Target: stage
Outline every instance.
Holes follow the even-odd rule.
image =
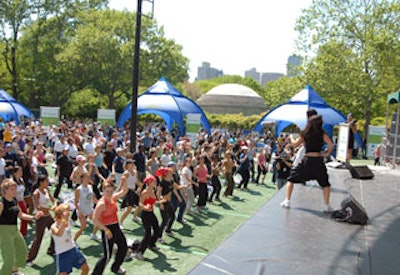
[[[189,274],[297,274],[317,275],[326,274],[386,274],[400,274],[400,171],[370,166],[375,176],[369,180],[361,180],[352,178],[348,169],[328,168],[332,188],[331,193],[331,206],[335,209],[340,209],[340,203],[350,193],[364,206],[370,219],[369,225],[363,226],[333,221],[328,214],[322,214],[322,208],[323,204],[322,193],[316,182],[311,182],[304,186],[299,184],[295,186],[290,209],[282,209],[279,204],[284,198],[284,187],[255,214],[241,226],[216,249],[209,254]]]

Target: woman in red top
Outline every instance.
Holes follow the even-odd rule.
[[[158,221],[154,213],[153,208],[156,203],[161,203],[165,202],[164,200],[158,201],[157,200],[155,192],[155,188],[157,184],[157,179],[151,175],[146,177],[143,181],[145,188],[141,193],[140,198],[139,205],[142,211],[141,216],[145,233],[145,234],[139,246],[135,256],[137,259],[142,260],[144,259],[143,255],[146,249],[149,248],[153,250],[157,250],[160,249],[156,246],[156,242],[159,235],[159,229]],[[153,228],[153,234],[150,233]]]
[[[194,177],[198,179],[197,180],[199,188],[198,193],[199,191],[199,196],[197,204],[197,210],[206,210],[206,204],[208,195],[208,191],[207,186],[209,176],[207,167],[205,163],[205,157],[203,154],[199,159],[199,164],[195,167],[194,172]]]
[[[102,230],[102,236],[104,256],[97,262],[92,274],[97,275],[103,274],[104,269],[111,257],[114,243],[116,243],[118,247],[115,260],[111,268],[111,271],[117,274],[124,274],[127,272],[121,266],[128,250],[126,239],[123,232],[121,231],[117,215],[118,209],[116,202],[126,194],[128,190],[126,183],[121,183],[121,187],[120,191],[114,194],[114,186],[111,182],[107,181],[103,183],[102,191],[103,189],[103,195],[101,199],[99,199],[93,214],[93,221],[96,226]]]

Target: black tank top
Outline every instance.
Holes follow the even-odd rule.
[[[305,148],[307,153],[314,152],[318,152],[318,153],[322,151],[322,148],[324,144],[323,135],[323,133],[320,134],[322,135],[317,136],[313,135],[315,136],[307,135],[303,136]]]
[[[2,214],[0,216],[0,225],[17,225],[17,220],[19,211],[17,201],[15,198],[11,201],[7,201],[6,199],[2,198],[2,202],[4,207]]]
[[[173,181],[170,181],[162,180],[159,185],[162,187],[161,195],[164,196],[168,194],[173,191]]]

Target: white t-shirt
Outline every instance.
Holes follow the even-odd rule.
[[[163,154],[160,159],[162,166],[167,167],[169,162],[171,161],[171,156],[168,154]]]
[[[5,166],[6,164],[4,158],[0,158],[0,176],[4,176],[5,174]]]
[[[181,185],[186,186],[190,184],[190,181],[187,180],[186,175],[187,175],[189,179],[191,179],[193,174],[191,170],[191,169],[186,166],[184,167],[183,168],[181,174]]]
[[[57,255],[58,255],[65,252],[70,250],[75,247],[72,237],[71,228],[69,224],[68,227],[65,228],[62,236],[57,236],[53,234],[51,234],[54,241],[55,246],[54,246],[56,254]]]

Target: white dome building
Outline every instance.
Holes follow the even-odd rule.
[[[238,84],[223,84],[213,88],[197,100],[197,104],[206,112],[214,114],[237,114],[241,113],[246,116],[255,114],[259,114],[266,111],[265,100],[257,94],[254,90],[246,86]]]

